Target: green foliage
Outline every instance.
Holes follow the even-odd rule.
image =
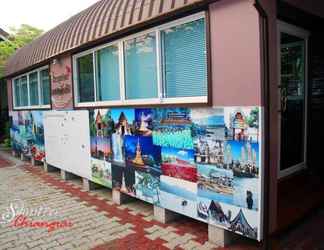
[[[250,115],[247,119],[247,123],[250,127],[254,128],[258,128],[259,124],[259,108],[257,107],[251,110]]]
[[[16,50],[24,46],[32,41],[41,35],[43,31],[41,30],[26,24],[22,24],[19,28],[11,28],[10,35],[7,41],[4,41],[0,42],[0,80],[4,75],[5,65],[10,56],[14,54]]]
[[[4,138],[4,144],[3,144],[5,147],[10,148],[11,146],[11,139],[10,138],[6,138],[5,140]]]

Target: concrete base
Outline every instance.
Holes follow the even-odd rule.
[[[27,158],[22,152],[20,155],[20,160],[22,161],[26,161],[27,159]]]
[[[31,163],[33,166],[37,166],[42,165],[42,162],[40,161],[38,161],[33,158],[31,158]]]
[[[181,216],[181,215],[172,211],[168,210],[167,209],[156,206],[154,206],[154,219],[162,223],[166,223],[174,221],[182,217]]]
[[[62,170],[60,170],[61,176],[62,179],[65,180],[71,180],[76,178],[77,177],[73,174],[69,172]]]
[[[83,188],[85,191],[89,191],[97,189],[104,187],[91,181],[85,178],[82,178],[83,184]]]
[[[56,172],[58,169],[52,166],[51,166],[44,161],[43,166],[45,172]]]
[[[208,241],[220,247],[227,247],[238,239],[239,237],[238,235],[232,232],[215,226],[208,224]]]
[[[113,189],[112,192],[112,199],[115,204],[120,205],[133,201],[134,201],[134,198],[130,196],[119,191],[120,190]]]

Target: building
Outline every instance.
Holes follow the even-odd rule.
[[[132,1],[102,0],[67,20],[17,52],[7,63],[6,74],[10,113],[14,124],[18,115],[24,112],[56,112],[60,110],[71,114],[78,123],[66,127],[64,131],[70,130],[75,141],[70,146],[71,158],[77,160],[80,153],[84,158],[88,143],[87,119],[85,113],[94,109],[110,109],[115,125],[112,137],[113,159],[103,163],[125,178],[128,188],[136,197],[136,171],[125,163],[125,145],[132,147],[136,145],[126,143],[130,136],[142,136],[133,131],[135,122],[134,109],[149,109],[153,113],[166,109],[180,107],[188,110],[160,112],[167,114],[158,125],[164,128],[157,132],[162,142],[144,150],[154,158],[149,166],[151,177],[163,179],[159,184],[164,193],[158,195],[171,194],[174,200],[161,206],[165,209],[184,214],[203,221],[211,227],[219,227],[264,242],[276,232],[283,230],[310,211],[323,199],[316,190],[324,190],[323,184],[313,179],[323,178],[324,171],[320,159],[320,143],[323,136],[322,121],[324,89],[324,56],[323,43],[324,5],[322,1],[272,0],[208,0]],[[212,160],[205,164],[195,163],[198,173],[214,169],[220,173],[231,170],[245,162],[251,164],[252,174],[240,169],[234,177],[235,182],[252,182],[257,190],[242,186],[240,190],[234,188],[233,196],[242,196],[240,200],[229,196],[200,200],[203,191],[193,182],[174,177],[162,178],[160,170],[161,147],[174,147],[182,154],[190,152],[194,156],[194,141],[198,135],[206,140],[217,136],[209,133],[205,124],[217,124],[213,117],[204,115],[204,108],[212,113],[215,106],[224,120],[224,135],[220,140],[224,141],[224,162],[232,167],[221,169]],[[217,203],[217,210],[234,217],[234,227],[213,219],[207,209]],[[297,211],[293,205],[303,197],[302,208]],[[82,168],[86,173],[92,169],[82,162]],[[245,201],[248,193],[250,205],[234,202]],[[45,145],[48,128],[44,122]],[[146,136],[145,141],[149,146],[153,142]],[[46,157],[54,153],[45,148]],[[192,213],[191,204],[200,210]],[[56,129],[57,138],[61,138],[60,129]],[[248,152],[241,151],[248,144]],[[85,178],[91,178],[91,174],[83,174]],[[58,167],[64,169],[64,160]],[[197,134],[192,133],[194,126]],[[309,188],[316,183],[316,188]]]
[[[0,42],[3,41],[4,41],[8,40],[9,34],[7,32],[0,28]]]

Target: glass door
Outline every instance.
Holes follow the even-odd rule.
[[[279,115],[280,137],[280,151],[279,178],[289,175],[306,167],[306,130],[307,111],[306,107],[307,103],[307,50],[308,32],[292,25],[281,22],[279,22],[278,28],[279,32],[278,36],[279,44],[279,78],[280,110]]]

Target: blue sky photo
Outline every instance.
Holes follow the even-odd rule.
[[[113,119],[115,123],[119,121],[118,120],[120,116],[120,115],[123,111],[126,117],[127,117],[128,123],[132,124],[135,118],[135,113],[134,109],[122,108],[115,108],[111,110],[111,114],[112,118]]]
[[[141,109],[135,109],[135,118],[136,122],[140,122],[141,120],[142,113],[144,113],[145,118],[146,117],[150,116],[150,120],[152,120],[153,112],[152,114],[152,109],[147,108],[143,108]]]
[[[246,142],[244,142],[231,140],[226,142],[228,145],[229,143],[231,147],[233,160],[241,160],[241,148],[246,145]],[[252,147],[256,152],[257,160],[258,163],[259,161],[259,144],[257,143],[250,143]],[[226,149],[226,146],[225,147]]]
[[[126,158],[134,158],[136,153],[136,147],[139,139],[139,142],[141,146],[142,155],[150,155],[154,159],[156,163],[160,163],[161,161],[161,147],[153,145],[152,138],[153,137],[135,136],[131,136],[127,135],[124,142]]]
[[[43,124],[43,112],[41,111],[32,111],[32,115],[35,123],[37,126],[42,126]]]
[[[195,151],[193,150],[185,150],[168,147],[162,147],[162,155],[165,156],[175,156],[179,159],[192,163],[194,163],[194,155]]]

